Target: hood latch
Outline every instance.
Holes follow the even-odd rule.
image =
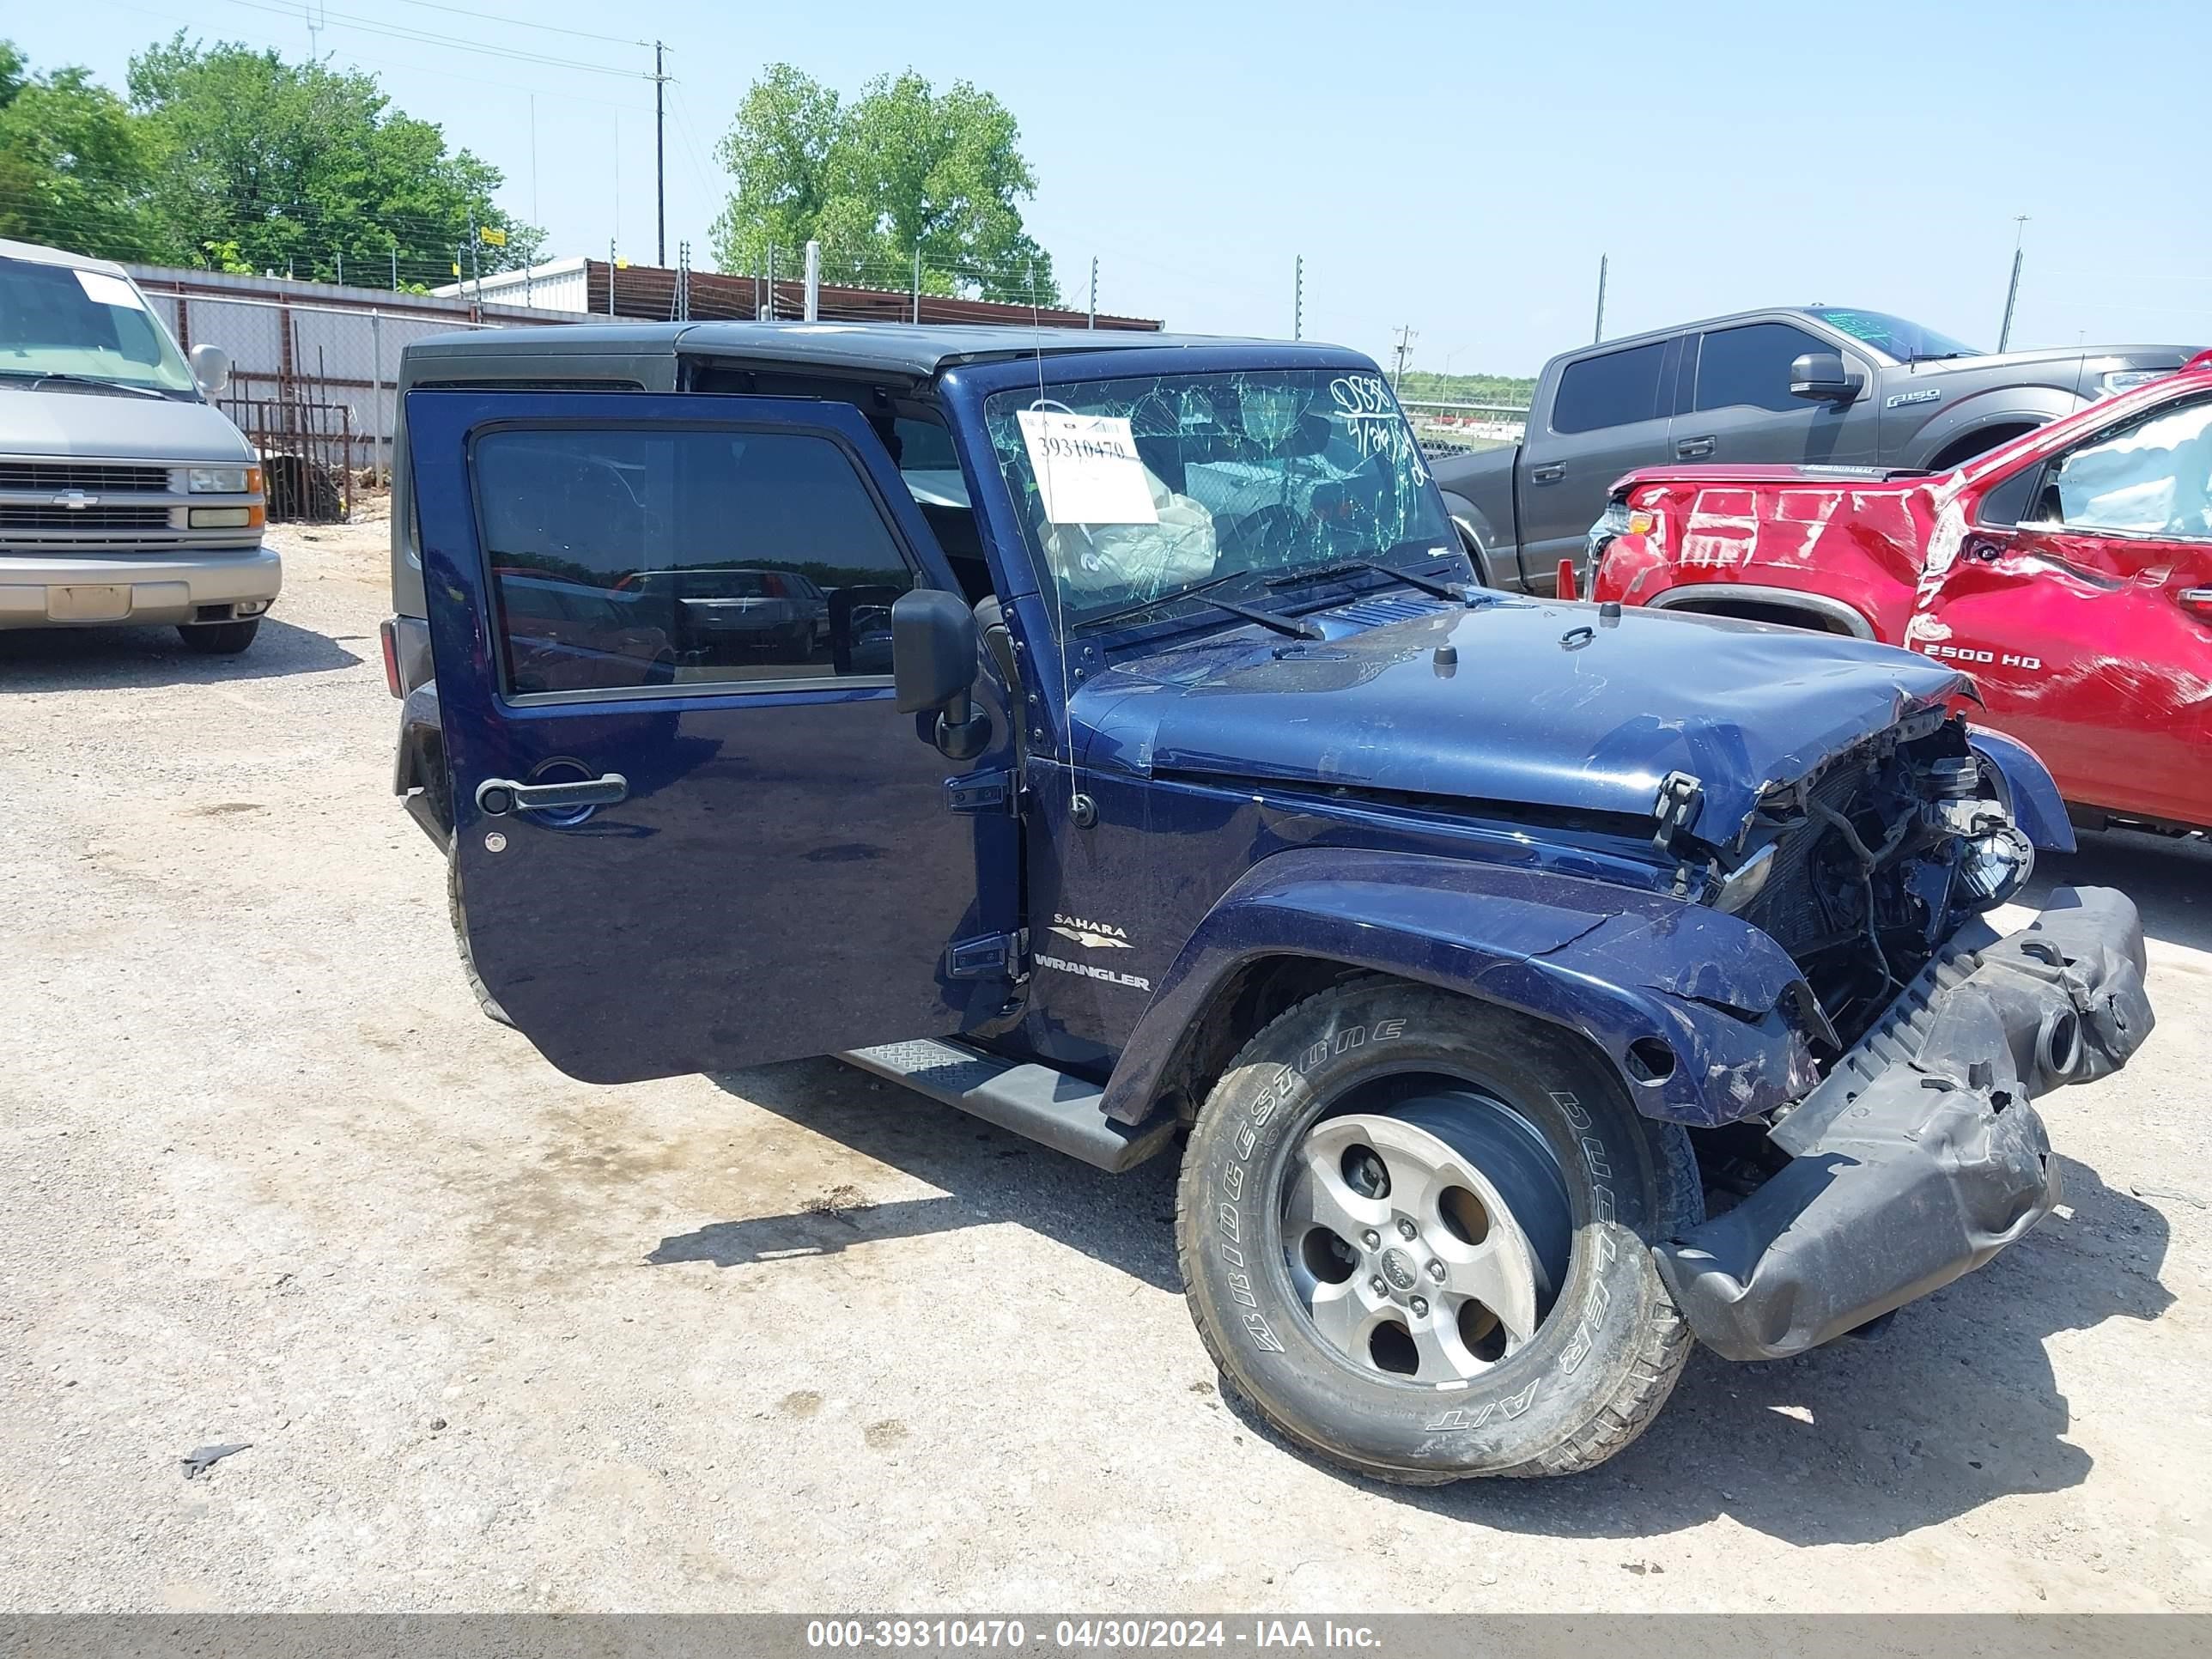
[[[1668,774],[1660,783],[1652,811],[1656,826],[1653,838],[1654,848],[1663,854],[1673,854],[1672,842],[1677,832],[1690,827],[1695,822],[1703,801],[1702,782],[1698,777],[1678,769]]]

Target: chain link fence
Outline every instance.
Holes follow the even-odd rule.
[[[1432,453],[1458,453],[1517,444],[1522,441],[1528,408],[1514,404],[1424,400],[1402,398],[1399,400],[1423,447]]]

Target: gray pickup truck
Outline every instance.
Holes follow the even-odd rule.
[[[1581,562],[1613,482],[1629,470],[1674,461],[1837,465],[1895,470],[1940,470],[2092,402],[2178,368],[2195,349],[2175,345],[2108,346],[1988,354],[1893,315],[1819,305],[1747,312],[1591,345],[1553,356],[1542,369],[1521,444],[1436,459],[1432,471],[1478,572],[1489,586],[1553,593],[1562,559]]]

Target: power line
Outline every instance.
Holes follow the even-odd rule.
[[[319,14],[323,23],[407,41],[474,52],[499,58],[630,79],[651,80],[650,73],[620,69],[428,31],[374,22],[340,12],[324,10]],[[299,14],[282,6],[263,3],[261,0],[228,0],[228,3],[272,15],[295,18]]]
[[[477,10],[474,9],[439,3],[439,0],[401,0],[404,3],[427,9],[475,18],[509,27],[525,27],[605,43],[642,47],[650,45],[648,41],[617,37]]]
[[[564,88],[556,94],[548,88],[498,79],[476,72],[435,68],[416,62],[387,58],[349,50],[346,55],[348,63],[373,65],[463,82],[475,87],[495,87],[528,93],[546,92],[566,100],[642,113],[643,106],[592,97]],[[110,8],[168,24],[198,27],[203,20],[116,0],[98,0]],[[276,8],[263,7],[275,15],[296,19],[297,14]]]

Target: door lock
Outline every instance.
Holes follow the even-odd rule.
[[[480,783],[475,793],[476,805],[486,816],[501,817],[516,810],[557,810],[616,804],[627,799],[628,781],[621,774],[608,773],[598,778],[538,784],[526,784],[507,779],[489,778]]]

